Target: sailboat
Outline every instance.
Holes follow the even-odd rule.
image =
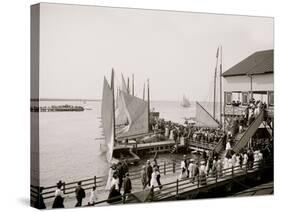
[[[181,103],[181,106],[184,107],[190,107],[191,105],[189,101],[186,97],[187,96],[183,95],[183,99]]]
[[[122,89],[118,90],[118,96],[117,103],[119,111],[116,115],[115,111],[114,84],[114,70],[112,70],[111,83],[111,87],[104,77],[104,82],[102,104],[102,113],[101,115],[104,134],[104,140],[106,145],[107,151],[107,160],[111,163],[115,163],[120,161],[125,160],[129,163],[134,163],[141,159],[131,151],[130,147],[122,145],[117,146],[117,141],[119,142],[133,138],[147,135],[149,132],[149,102],[137,97],[130,94],[128,90]],[[116,122],[123,123],[123,125],[116,126]]]
[[[216,128],[220,126],[220,124],[205,108],[198,102],[196,102],[196,117],[194,118],[196,122],[195,126],[197,127],[201,127]]]

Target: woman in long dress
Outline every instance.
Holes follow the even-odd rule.
[[[157,167],[154,167],[151,178],[150,185],[151,189],[153,187],[154,188],[158,186],[157,177],[158,173],[157,172]]]
[[[223,172],[224,176],[226,174],[228,173],[226,173],[229,166],[228,162],[228,158],[226,157],[224,157],[223,166]]]
[[[248,160],[248,155],[246,151],[243,156],[243,161],[242,165],[243,169],[246,169],[247,168]]]
[[[64,200],[62,188],[62,184],[63,185],[61,181],[60,180],[57,184],[57,189],[55,191],[55,198],[53,203],[52,208],[64,208],[64,203],[63,205]]]
[[[113,174],[113,178],[111,182],[111,186],[107,202],[110,203],[111,203],[122,200],[121,193],[119,191],[119,180],[117,175],[115,174]]]

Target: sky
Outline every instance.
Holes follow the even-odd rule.
[[[192,101],[207,101],[212,98],[213,80],[216,62],[216,54],[218,46],[222,45],[222,58],[223,72],[256,51],[274,49],[273,18],[267,17],[258,17],[167,11],[148,10],[86,6],[53,4],[43,3],[40,10],[40,98],[91,99],[101,99],[104,75],[110,81],[111,68],[114,68],[117,77],[116,83],[121,85],[121,72],[126,77],[135,78],[135,95],[142,97],[143,84],[149,78],[150,82],[151,100],[159,100],[180,101],[184,93]]]

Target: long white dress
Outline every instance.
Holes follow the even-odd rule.
[[[114,179],[116,178],[112,178],[110,189],[113,185],[115,185],[115,189],[118,190],[119,190],[119,179],[118,178]]]
[[[154,171],[153,170],[151,178],[151,182],[149,183],[151,183],[150,187],[153,187],[151,186],[156,187],[158,186],[157,179],[157,173],[158,172]]]
[[[181,161],[181,172],[179,178],[180,179],[186,178],[187,176],[187,171],[185,165],[185,161]],[[183,171],[184,170],[186,171]]]
[[[227,142],[226,145],[226,151],[231,149],[231,147],[230,142]]]
[[[188,167],[189,174],[189,178],[195,177],[194,176],[194,167],[193,169],[194,164],[191,162]]]
[[[246,166],[248,162],[248,156],[249,155],[245,154],[243,156],[243,161],[242,165],[243,163],[243,168],[246,168]]]

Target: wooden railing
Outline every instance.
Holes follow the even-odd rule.
[[[68,194],[74,194],[78,182],[81,182],[82,185],[85,190],[90,190],[95,186],[97,190],[103,190],[106,184],[107,180],[107,176],[95,176],[92,178],[84,179],[77,181],[68,182],[68,183],[63,181],[62,184],[63,184],[62,189],[63,193],[67,195]],[[171,162],[166,162],[158,163],[160,173],[165,175],[174,173],[178,170],[180,170],[180,162],[178,161],[175,161]],[[57,187],[55,184],[54,186],[50,186],[44,187],[43,193],[42,194],[44,199],[48,199],[56,197],[54,195],[54,194]],[[129,171],[131,181],[140,180],[141,168],[133,171]],[[32,184],[30,190],[32,199],[36,198],[39,189],[38,186],[34,186]]]
[[[154,192],[152,200],[158,201],[164,198],[167,198],[171,196],[177,196],[180,194],[185,193],[196,189],[197,193],[199,188],[203,188],[206,186],[214,184],[214,185],[224,180],[233,179],[237,176],[248,175],[246,174],[252,173],[256,171],[262,171],[265,169],[273,167],[273,161],[271,160],[266,161],[262,160],[263,161],[257,161],[253,163],[252,168],[247,165],[240,167],[241,166],[236,166],[226,169],[222,169],[222,176],[217,172],[213,175],[207,175],[204,179],[198,176],[194,177],[195,178],[177,179],[172,182],[165,184],[161,185],[162,190],[158,187],[160,186],[154,187],[154,191],[159,188],[159,192]]]
[[[193,146],[204,149],[209,150],[213,150],[219,142],[218,143],[216,142],[199,141],[194,140],[189,140],[189,143],[188,141],[189,146]]]
[[[176,197],[181,194],[188,192],[191,192],[195,190],[198,192],[198,188],[199,189],[212,184],[216,184],[224,180],[234,179],[237,176],[247,175],[254,172],[261,172],[265,169],[272,168],[273,166],[273,159],[266,161],[263,160],[254,162],[251,168],[247,165],[241,167],[237,166],[226,169],[222,169],[221,173],[216,172],[212,175],[207,176],[204,178],[197,176],[193,178],[177,179],[174,181],[161,185],[161,190],[159,185],[150,189],[150,197],[148,201],[159,201],[166,198],[172,197]],[[95,206],[96,205],[109,202],[121,203],[125,204],[127,202],[136,202],[137,200],[134,201],[134,193],[132,194],[128,194],[122,195],[109,199],[105,199],[95,202]],[[74,185],[78,182],[72,182],[70,183],[65,183],[63,189],[65,194],[73,193]],[[99,188],[98,179],[102,179],[97,177],[90,179],[85,180],[82,182],[91,182],[93,179]],[[168,164],[173,166],[169,167],[174,173],[178,165],[174,164]],[[86,186],[94,184],[88,183],[83,185],[84,190],[91,189]],[[44,188],[47,189],[56,189],[56,185]],[[36,194],[36,188],[31,186],[31,190]],[[164,162],[163,167],[164,173],[168,174],[168,170],[164,168]],[[48,193],[54,192],[54,190],[51,192],[44,192],[44,196]],[[44,199],[53,197],[53,196],[44,197]],[[130,199],[131,197],[131,201],[127,201]]]

